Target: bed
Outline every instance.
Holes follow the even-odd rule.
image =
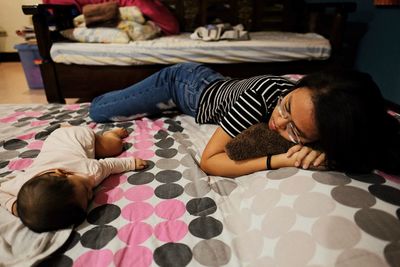
[[[82,224],[74,228],[39,235],[29,231],[18,219],[0,208],[0,266],[213,266],[361,266],[398,266],[400,260],[399,179],[378,172],[365,175],[303,170],[290,168],[259,172],[233,179],[207,175],[201,171],[198,164],[201,153],[216,125],[196,125],[192,117],[171,113],[158,117],[120,123],[98,124],[92,122],[88,116],[89,103],[74,104],[54,104],[0,105],[0,183],[28,167],[39,152],[44,139],[61,123],[67,122],[73,125],[86,125],[99,132],[118,126],[127,128],[131,134],[125,140],[123,156],[137,156],[149,160],[149,168],[139,172],[132,171],[110,176],[96,189],[94,198],[89,206],[87,218]]]
[[[72,18],[77,15],[76,7],[72,6],[49,5],[23,6],[24,13],[32,16],[40,54],[43,60],[40,66],[48,103],[65,103],[65,98],[81,98],[81,101],[89,101],[96,96],[111,90],[122,89],[135,83],[164,67],[171,64],[190,61],[206,63],[224,75],[235,77],[246,77],[267,73],[276,74],[299,73],[303,74],[326,68],[341,67],[351,67],[353,63],[354,53],[349,53],[349,46],[343,40],[346,19],[348,13],[355,10],[357,4],[350,2],[324,3],[308,3],[298,0],[258,0],[254,1],[244,0],[203,0],[198,2],[185,0],[164,0],[163,3],[169,7],[176,16],[180,23],[182,35],[148,41],[128,43],[129,49],[119,61],[114,58],[126,49],[120,45],[65,43],[65,38],[61,38],[60,31],[72,27]],[[232,41],[205,43],[201,41],[188,43],[189,49],[180,46],[197,27],[218,22],[227,22],[233,25],[242,24],[246,30],[250,32],[251,39],[248,43],[255,43],[251,57],[239,55],[239,51],[250,51],[246,41]],[[309,47],[300,49],[302,56],[287,51],[288,47],[295,47],[299,40],[285,35],[280,38],[286,41],[286,46],[280,42],[272,43],[272,48],[265,45],[266,41],[270,41],[279,36],[273,32],[292,34],[308,34],[306,39],[318,35],[315,42]],[[83,61],[82,50],[96,55],[92,58]],[[210,59],[210,52],[216,54],[226,51],[220,57]],[[159,48],[159,43],[164,43],[165,39],[170,41],[166,47]],[[137,55],[137,50],[143,50],[143,54]],[[221,42],[229,47],[220,46]],[[260,38],[259,32],[263,32]]]

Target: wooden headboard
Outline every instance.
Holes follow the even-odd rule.
[[[180,23],[181,31],[191,32],[197,27],[212,23],[228,22],[234,25],[240,23],[244,25],[246,30],[250,31],[273,30],[299,32],[316,32],[329,39],[332,47],[332,52],[329,60],[321,61],[301,61],[262,63],[214,64],[210,66],[225,75],[236,77],[248,77],[253,75],[266,74],[307,73],[329,67],[339,67],[345,63],[347,67],[353,62],[342,62],[348,58],[342,56],[342,40],[347,14],[356,10],[356,4],[347,2],[333,3],[306,3],[302,0],[161,0],[165,5],[169,7]],[[48,102],[64,103],[66,98],[81,98],[85,101],[89,101],[94,97],[105,92],[126,87],[141,80],[167,65],[121,66],[104,66],[68,65],[53,62],[50,56],[50,49],[53,43],[58,41],[62,38],[58,30],[72,28],[72,18],[79,14],[75,6],[46,5],[22,6],[24,13],[32,16],[39,49],[43,62],[40,66]]]

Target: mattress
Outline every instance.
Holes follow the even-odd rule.
[[[77,227],[39,235],[31,232],[15,217],[0,207],[0,266],[6,266],[114,266],[222,266],[239,267],[278,266],[282,267],[305,266],[359,267],[374,266],[397,266],[400,261],[399,179],[378,173],[363,175],[326,171],[312,171],[290,168],[258,172],[233,179],[206,175],[199,167],[198,162],[205,145],[215,129],[215,125],[197,125],[193,118],[183,115],[169,116],[118,123],[94,123],[88,116],[89,103],[68,105],[0,105],[0,183],[16,173],[28,168],[41,149],[44,140],[60,123],[67,122],[74,125],[87,125],[99,133],[116,126],[127,128],[130,134],[125,140],[123,156],[141,157],[149,161],[149,168],[139,172],[131,171],[110,176],[96,189],[94,198],[89,207],[86,220]]]
[[[56,63],[89,65],[136,65],[159,64],[172,64],[186,62],[211,63],[276,62],[281,62],[299,60],[324,60],[330,57],[331,47],[329,41],[320,35],[314,33],[270,32],[252,32],[250,41],[222,41],[208,42],[190,39],[190,33],[184,33],[179,35],[163,37],[151,40],[131,42],[127,44],[74,43],[68,42],[55,42],[51,48],[51,57]]]

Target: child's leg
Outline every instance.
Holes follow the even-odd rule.
[[[105,132],[101,135],[96,135],[95,144],[95,154],[96,158],[100,158],[111,157],[119,155],[122,151],[123,147],[123,141],[122,139],[128,136],[128,133],[126,129],[120,128],[115,128],[115,129]]]

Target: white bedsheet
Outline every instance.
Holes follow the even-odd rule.
[[[314,33],[270,32],[252,32],[250,41],[226,41],[208,42],[190,39],[190,33],[184,33],[179,35],[163,37],[152,40],[130,42],[129,44],[72,43],[68,42],[54,43],[51,49],[51,57],[56,63],[91,65],[136,65],[159,64],[172,64],[184,62],[213,63],[271,62],[280,62],[298,60],[323,60],[329,58],[331,50],[330,41],[320,35]]]

